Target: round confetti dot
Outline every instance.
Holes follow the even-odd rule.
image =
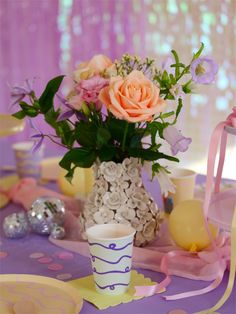
[[[53,264],[48,265],[48,269],[53,271],[57,271],[63,269],[63,265],[55,263],[51,263]]]
[[[68,273],[62,273],[64,274],[60,274],[56,276],[57,279],[62,280],[67,280],[72,278],[72,274]]]
[[[74,254],[69,252],[63,251],[64,252],[59,252],[57,255],[59,259],[65,260],[69,260],[74,258]]]
[[[53,259],[49,257],[43,257],[39,259],[38,258],[38,262],[43,264],[47,264],[53,261]]]
[[[186,314],[188,313],[184,310],[180,309],[175,309],[170,311],[169,310],[168,314]]]
[[[0,259],[6,258],[8,255],[8,253],[4,251],[0,251]]]
[[[28,256],[33,259],[38,259],[44,256],[44,253],[36,252],[33,253]]]

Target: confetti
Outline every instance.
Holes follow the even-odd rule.
[[[58,253],[57,254],[58,258],[64,260],[69,260],[74,258],[74,254],[69,252],[63,251]]]
[[[63,269],[63,265],[55,263],[51,263],[53,264],[48,265],[48,269],[53,271],[57,271]]]
[[[43,257],[39,259],[38,258],[38,262],[43,264],[47,264],[53,261],[53,259],[49,257]]]
[[[57,279],[62,280],[67,280],[72,278],[72,274],[68,273],[62,273],[64,274],[60,274],[56,276]]]
[[[38,259],[44,256],[44,253],[39,252],[35,252],[29,255],[29,257],[33,259]]]
[[[0,251],[0,259],[6,258],[8,255],[8,253],[4,251]]]
[[[180,309],[175,309],[170,311],[169,310],[168,314],[186,314],[188,313],[184,310]]]

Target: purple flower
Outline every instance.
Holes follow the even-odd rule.
[[[35,139],[34,145],[32,149],[33,154],[34,153],[39,150],[43,143],[44,137],[45,136],[41,133],[37,133],[39,134],[36,134],[30,137],[33,139]]]
[[[75,113],[75,111],[73,107],[68,103],[67,99],[66,99],[62,96],[59,94],[57,94],[57,96],[62,104],[63,106],[63,108],[60,113],[57,119],[58,122],[68,119],[74,115]]]
[[[206,57],[202,58],[198,58],[191,63],[190,69],[193,81],[196,83],[203,84],[209,84],[213,82],[215,78],[215,76],[218,70],[218,66],[215,62],[215,61],[210,58]]]
[[[188,148],[189,144],[193,141],[192,140],[191,138],[187,138],[182,135],[180,131],[179,131],[173,126],[170,125],[164,129],[163,134],[164,139],[170,144],[171,148],[172,154],[175,155],[180,151],[181,152],[185,152]]]
[[[31,128],[35,130],[37,133],[31,136],[32,139],[34,139],[34,144],[32,150],[33,154],[34,153],[39,150],[39,149],[43,143],[44,137],[45,137],[43,133],[34,125],[31,119],[29,119],[29,123]]]
[[[10,93],[11,95],[11,102],[10,106],[12,106],[20,102],[26,95],[30,95],[33,91],[32,85],[34,80],[33,80],[26,79],[23,86],[13,86]]]
[[[77,86],[76,89],[78,92],[78,99],[75,100],[79,102],[77,104],[81,106],[83,101],[87,102],[88,103],[94,103],[96,107],[97,110],[101,110],[102,104],[98,97],[101,90],[103,88],[109,84],[109,80],[99,76],[100,75],[96,75],[86,80],[81,80]],[[70,100],[71,105],[76,109],[78,109],[77,108],[74,103],[73,105]]]

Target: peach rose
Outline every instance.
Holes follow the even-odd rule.
[[[82,79],[84,80],[89,78],[93,76],[98,74],[111,66],[112,64],[111,60],[106,56],[101,54],[99,55],[95,55],[90,61],[79,64],[79,65],[74,73],[74,78],[76,82],[78,82]]]
[[[159,97],[159,89],[153,82],[146,78],[141,71],[133,70],[127,77],[123,78],[119,76],[111,78],[109,86],[105,87],[100,91],[99,98],[105,105],[109,111],[113,113],[117,118],[126,120],[130,122],[137,122],[148,121],[152,119],[152,116],[162,111],[165,107],[165,103],[163,99]]]

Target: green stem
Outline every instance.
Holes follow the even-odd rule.
[[[179,62],[179,58],[178,55],[175,50],[173,50],[171,51],[174,57],[176,65],[175,70],[175,77],[177,78],[179,75],[179,64],[178,66]]]
[[[125,147],[127,134],[128,130],[129,124],[130,123],[126,122],[124,133],[123,139],[122,142],[122,150],[124,153]]]

